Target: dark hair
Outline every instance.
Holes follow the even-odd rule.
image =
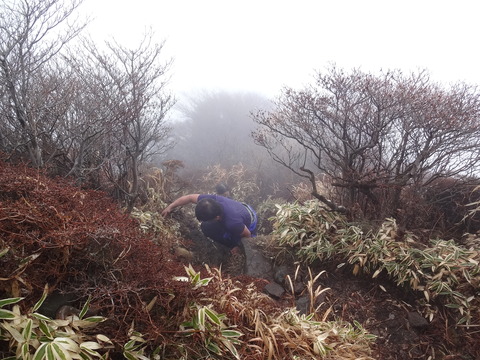
[[[220,183],[216,185],[215,189],[217,194],[222,195],[228,192],[228,188],[226,184],[224,183]]]
[[[214,219],[218,216],[221,216],[223,213],[223,209],[221,205],[215,200],[210,198],[205,198],[200,200],[197,204],[195,208],[195,212],[196,218],[200,221],[209,221]]]

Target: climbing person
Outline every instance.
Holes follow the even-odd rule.
[[[201,223],[200,227],[204,235],[212,240],[221,244],[231,249],[232,254],[236,254],[240,252],[241,238],[256,237],[257,215],[251,206],[220,195],[200,194],[188,194],[180,197],[174,201],[163,210],[161,216],[167,216],[177,207],[193,203],[196,204],[195,211],[195,216]]]

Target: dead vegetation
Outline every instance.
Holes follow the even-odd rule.
[[[32,337],[47,336],[42,332],[49,328],[50,341],[57,342],[55,335],[64,326],[71,328],[74,323],[58,323],[53,320],[39,319],[32,315],[48,284],[44,305],[61,307],[65,302],[80,310],[87,302],[90,309],[102,319],[93,329],[76,328],[74,341],[101,342],[101,348],[95,350],[98,356],[88,352],[90,357],[145,359],[196,359],[200,358],[285,359],[451,359],[453,355],[461,359],[475,359],[478,355],[477,315],[459,325],[458,308],[438,307],[430,324],[420,329],[406,329],[409,323],[401,317],[414,312],[417,299],[422,298],[395,286],[394,282],[403,278],[386,276],[392,266],[385,251],[409,252],[395,241],[380,247],[376,254],[374,241],[363,243],[370,261],[351,252],[335,250],[335,234],[342,229],[338,222],[317,224],[315,233],[298,231],[293,235],[277,224],[269,225],[283,234],[283,242],[294,241],[282,250],[295,253],[298,240],[303,242],[296,260],[312,254],[314,272],[305,290],[311,305],[318,304],[310,314],[300,312],[292,306],[292,295],[276,301],[262,293],[265,281],[245,276],[231,276],[214,267],[187,263],[192,259],[178,253],[178,249],[191,250],[191,239],[183,239],[179,221],[159,218],[157,212],[163,205],[163,198],[154,196],[162,190],[161,176],[152,176],[147,187],[151,193],[144,207],[135,209],[129,217],[103,193],[80,189],[62,178],[53,180],[30,168],[0,163],[0,299],[18,299],[1,303],[2,325],[0,348],[3,357],[24,349],[37,352],[41,345],[37,342],[15,345],[8,324],[15,322],[19,333],[27,334],[27,324],[33,324]],[[443,263],[435,273],[424,271],[425,276],[417,286],[426,286],[423,280],[445,280],[448,263]],[[321,221],[321,217],[298,206],[290,209],[307,222]],[[452,260],[457,278],[461,277],[461,256]],[[261,212],[272,214],[275,202],[269,198]],[[325,242],[314,251],[311,245],[322,236],[331,242],[330,246]],[[478,285],[470,284],[474,298],[468,301],[476,307]],[[357,264],[367,276],[355,276],[351,273]],[[342,260],[351,264],[338,268],[333,259]],[[323,269],[328,272],[327,276],[314,276]],[[378,233],[392,235],[394,228]],[[275,244],[268,249],[278,256]],[[476,308],[468,308],[468,314],[476,314]],[[51,303],[58,296],[64,303]],[[435,299],[430,306],[440,305]],[[48,327],[40,326],[42,320]],[[468,242],[474,244],[474,236]]]
[[[57,342],[58,326],[54,320],[34,315],[43,296],[42,305],[59,296],[73,306],[80,308],[87,302],[103,320],[92,330],[75,329],[87,340],[94,336],[108,339],[111,345],[94,351],[107,358],[116,358],[127,353],[138,359],[158,355],[163,359],[195,359],[207,356],[221,358],[226,355],[248,359],[314,357],[322,353],[335,357],[337,353],[348,353],[351,359],[358,350],[367,355],[372,351],[369,345],[371,340],[362,329],[347,324],[323,322],[311,317],[300,316],[296,311],[284,308],[259,291],[259,282],[252,278],[223,278],[220,271],[204,267],[197,269],[187,267],[175,257],[173,250],[182,241],[171,234],[163,238],[159,229],[155,233],[142,231],[137,221],[123,213],[106,195],[99,192],[82,190],[61,179],[49,179],[40,172],[24,166],[12,166],[1,162],[0,166],[1,230],[1,299],[11,299],[2,301],[2,340],[0,349],[3,358],[17,350],[17,356],[24,358],[29,352],[47,351],[35,339],[45,337]],[[52,345],[50,351],[65,351]],[[27,334],[21,342],[17,334]],[[299,339],[305,344],[296,348]]]

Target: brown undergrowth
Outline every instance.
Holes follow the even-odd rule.
[[[322,288],[331,288],[324,300],[327,312],[312,319],[298,314],[288,306],[289,298],[276,302],[261,292],[265,282],[245,276],[229,276],[196,261],[191,268],[190,281],[185,275],[185,258],[179,258],[175,251],[179,245],[188,243],[174,231],[167,234],[162,230],[169,226],[153,212],[138,211],[136,219],[126,215],[104,193],[80,189],[64,179],[50,179],[38,171],[24,166],[13,166],[0,161],[0,298],[24,297],[20,305],[25,313],[40,298],[47,283],[51,298],[60,294],[71,304],[80,308],[89,299],[92,310],[107,320],[98,325],[98,331],[111,339],[115,348],[108,350],[110,359],[123,359],[122,350],[131,337],[133,328],[145,343],[145,355],[156,349],[158,359],[234,358],[237,351],[240,358],[256,360],[272,358],[297,359],[329,358],[342,359],[418,359],[436,354],[433,358],[446,359],[456,352],[462,360],[462,347],[472,354],[476,344],[473,335],[458,339],[458,333],[452,333],[447,316],[438,316],[428,329],[412,339],[409,331],[400,340],[401,317],[404,312],[404,299],[389,297],[395,293],[394,287],[353,280],[350,272],[329,269],[330,277],[324,280]],[[362,327],[378,336],[374,351]],[[10,349],[3,341],[0,345],[0,356],[5,357]],[[209,286],[196,286],[195,282],[206,285],[211,277]]]
[[[51,180],[40,172],[25,166],[13,166],[0,162],[0,246],[5,253],[0,259],[0,297],[25,297],[22,306],[29,309],[41,296],[46,283],[52,293],[62,294],[80,308],[90,295],[92,307],[108,320],[100,325],[107,330],[112,340],[122,345],[128,338],[128,333],[133,321],[137,331],[145,332],[147,337],[156,340],[165,332],[177,330],[178,324],[165,320],[173,312],[184,307],[184,302],[189,300],[191,289],[184,283],[171,281],[172,276],[184,273],[183,265],[172,257],[168,243],[155,244],[151,239],[140,231],[137,222],[125,214],[104,193],[79,189],[63,179]],[[145,305],[154,299],[156,304],[155,311],[148,313]],[[173,293],[184,295],[172,298]]]
[[[11,355],[18,346],[28,352],[29,347],[19,334],[32,334],[25,328],[19,328],[17,332],[8,323],[14,315],[30,328],[39,321],[31,311],[36,308],[47,284],[48,294],[39,312],[50,317],[55,317],[55,310],[66,303],[81,308],[87,302],[95,314],[104,318],[91,335],[100,334],[108,336],[114,347],[100,350],[106,358],[115,359],[124,357],[127,348],[131,358],[191,359],[231,357],[249,359],[298,358],[313,358],[320,353],[329,354],[324,358],[338,358],[337,354],[345,354],[344,358],[350,359],[361,353],[366,359],[370,359],[369,338],[363,338],[364,330],[345,324],[325,323],[301,316],[291,309],[287,311],[261,292],[257,279],[223,277],[220,270],[198,265],[188,267],[175,256],[175,248],[184,241],[176,238],[170,233],[163,237],[161,231],[148,232],[140,226],[142,221],[124,214],[119,207],[101,192],[80,189],[64,179],[50,179],[40,171],[21,165],[13,166],[0,161],[0,299],[12,299],[1,303],[1,307],[16,303],[12,311],[3,308],[0,330],[0,355],[4,358]],[[32,328],[49,333],[45,324]],[[39,344],[32,344],[30,350],[35,351]],[[52,314],[45,313],[48,307],[53,308]],[[296,348],[297,340],[301,342],[301,347]],[[132,339],[142,346],[137,348]]]

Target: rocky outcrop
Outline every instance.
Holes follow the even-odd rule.
[[[268,236],[260,236],[253,238],[242,238],[242,244],[245,255],[245,266],[244,273],[252,277],[261,278],[265,279],[269,282],[265,287],[264,291],[274,299],[279,299],[286,293],[297,295],[303,292],[305,286],[300,281],[295,281],[294,276],[295,269],[292,268],[286,265],[277,265],[270,259],[264,256],[261,245],[266,242]],[[286,280],[289,275],[292,282]]]
[[[263,239],[263,237],[257,237],[253,238],[243,238],[242,243],[245,255],[245,274],[253,277],[262,278],[269,280],[269,281],[273,279],[273,262],[264,256],[262,250],[259,245]]]

